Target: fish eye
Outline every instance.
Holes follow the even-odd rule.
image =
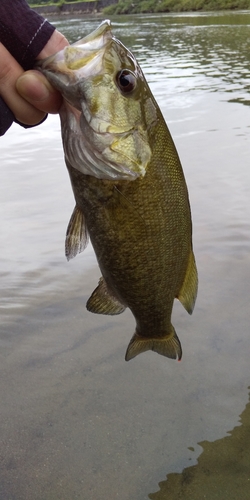
[[[130,71],[125,69],[118,72],[118,73],[116,77],[117,84],[120,89],[123,93],[130,93],[135,89],[137,81],[135,75]]]

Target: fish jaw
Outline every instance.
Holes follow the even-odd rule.
[[[48,79],[57,90],[61,92],[71,105],[81,109],[79,102],[79,96],[74,96],[74,88],[80,80],[94,74],[98,74],[102,68],[103,53],[109,41],[112,37],[110,20],[102,21],[100,26],[90,34],[71,45],[65,47],[60,51],[38,62],[36,66]]]
[[[134,180],[145,175],[152,156],[152,152],[149,137],[151,130],[157,123],[159,116],[158,108],[144,78],[143,74],[134,56],[112,35],[110,21],[104,21],[94,32],[71,46],[67,46],[63,50],[39,63],[37,67],[48,79],[55,88],[61,92],[64,98],[64,105],[60,113],[62,125],[62,133],[66,162],[81,172],[101,179],[118,180]],[[125,71],[125,80],[131,78],[135,84],[135,89],[128,93],[121,91],[118,84],[119,75]],[[79,110],[78,114],[73,110]]]

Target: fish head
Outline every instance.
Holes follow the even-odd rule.
[[[112,34],[110,22],[105,20],[94,32],[70,46],[66,47],[56,54],[38,63],[38,69],[43,72],[54,87],[60,91],[64,99],[64,104],[61,111],[62,133],[66,160],[74,167],[86,174],[101,178],[114,180],[121,179],[134,180],[145,175],[148,166],[152,155],[152,147],[150,143],[152,132],[159,119],[159,109],[153,97],[140,67],[133,54]]]

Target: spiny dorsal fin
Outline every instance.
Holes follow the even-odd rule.
[[[88,311],[99,314],[114,315],[122,313],[125,309],[125,306],[121,304],[117,298],[112,294],[108,288],[106,283],[103,277],[101,277],[98,285],[87,302],[86,306]]]
[[[157,352],[157,353],[172,359],[177,359],[180,361],[182,357],[182,350],[180,342],[176,334],[174,327],[171,324],[171,332],[164,337],[160,338],[149,338],[140,336],[137,332],[134,334],[128,346],[125,357],[125,360],[128,361],[143,352],[150,350]]]
[[[181,288],[177,297],[189,314],[193,314],[192,313],[194,307],[197,294],[198,284],[198,277],[196,265],[194,255],[192,250],[191,250],[184,280]]]
[[[83,251],[87,245],[88,241],[88,236],[87,229],[85,223],[85,218],[83,212],[76,206],[73,212],[67,228],[65,244],[65,254],[68,260],[72,259],[79,253]]]

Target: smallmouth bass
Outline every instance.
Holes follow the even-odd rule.
[[[65,160],[69,173],[76,203],[67,231],[66,240],[66,255],[69,260],[85,249],[89,234],[102,275],[98,285],[87,302],[87,309],[92,312],[111,315],[122,313],[127,306],[132,312],[136,321],[136,330],[128,346],[125,359],[129,360],[144,351],[152,350],[167,357],[180,360],[182,356],[181,345],[171,321],[174,298],[178,298],[188,313],[192,313],[197,293],[197,272],[192,246],[192,226],[188,194],[184,176],[178,155],[169,131],[159,108],[150,90],[140,67],[133,54],[112,34],[110,22],[105,20],[94,32],[72,45],[38,63],[38,68],[61,93],[64,99],[60,114]]]

